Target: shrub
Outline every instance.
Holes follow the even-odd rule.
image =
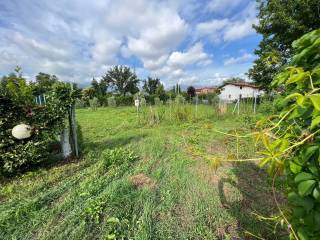
[[[117,105],[117,104],[116,100],[114,96],[112,96],[108,98],[108,106],[111,107],[116,107]]]
[[[215,93],[209,93],[208,95],[208,99],[210,104],[216,107],[217,106],[218,106],[220,100],[218,95]]]
[[[102,154],[103,159],[102,164],[103,168],[106,170],[112,167],[123,166],[121,165],[127,166],[129,165],[138,159],[138,158],[131,150],[123,148],[116,148],[114,149],[109,149],[105,150]]]
[[[178,104],[184,104],[185,102],[185,98],[181,95],[177,95],[175,99],[175,103]]]
[[[72,104],[74,103],[75,97],[74,92],[69,85],[59,82],[55,84],[50,92],[46,93],[46,105],[36,105],[31,103],[23,105],[20,101],[13,98],[0,97],[0,171],[7,173],[12,173],[20,169],[26,168],[32,165],[40,162],[46,160],[49,154],[48,150],[48,146],[52,141],[56,141],[57,136],[60,134],[65,125],[65,120],[67,112]],[[26,139],[20,140],[14,138],[11,134],[12,127],[20,123],[25,123],[33,127],[33,133],[31,137]]]
[[[154,100],[154,102],[156,106],[160,106],[162,103],[162,102],[159,97],[155,97]]]
[[[146,107],[147,103],[146,104],[146,99],[143,97],[141,97],[140,100],[140,106],[142,107]]]
[[[75,107],[78,109],[81,108],[85,108],[86,106],[86,102],[84,100],[80,99],[76,99],[75,103]]]
[[[134,102],[134,96],[132,95],[128,96],[117,96],[115,97],[117,104],[117,105],[122,106],[132,106]]]
[[[95,96],[94,98],[89,100],[90,108],[93,110],[97,110],[98,106],[99,106],[99,102],[97,98]]]
[[[258,112],[260,113],[267,114],[271,114],[275,113],[276,110],[274,105],[273,102],[268,101],[264,101],[258,105],[257,108]]]
[[[154,105],[154,101],[155,95],[147,95],[145,96],[146,102],[150,105]]]

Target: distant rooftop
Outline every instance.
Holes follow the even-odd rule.
[[[220,88],[225,86],[227,85],[231,85],[245,87],[258,88],[256,89],[260,88],[253,83],[251,82],[225,82],[227,83],[223,83],[220,87]]]

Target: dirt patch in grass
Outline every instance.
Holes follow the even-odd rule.
[[[228,150],[226,144],[225,144],[221,141],[222,142],[218,141],[214,141],[214,142],[210,144],[207,148],[207,152],[210,154],[215,154],[221,156],[221,155],[223,156],[227,156]]]
[[[239,229],[238,226],[235,224],[228,224],[230,225],[219,226],[216,228],[216,232],[218,239],[224,240],[224,238],[225,240],[227,235],[228,237],[228,239],[237,240],[241,240],[241,237],[240,239],[238,233]]]
[[[144,174],[139,174],[137,175],[131,176],[129,179],[132,184],[139,189],[141,189],[143,188],[152,190],[153,189],[156,187],[156,184],[154,180]]]

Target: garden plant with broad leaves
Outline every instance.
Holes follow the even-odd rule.
[[[273,87],[280,89],[285,89],[277,101],[277,107],[280,111],[279,115],[269,117],[262,122],[264,129],[258,134],[258,138],[263,142],[265,149],[262,153],[265,156],[261,163],[262,166],[267,165],[270,172],[275,176],[282,174],[287,178],[288,192],[288,211],[281,211],[282,217],[287,224],[290,231],[290,239],[294,239],[313,240],[320,239],[320,28],[305,35],[293,43],[293,48],[295,52],[290,65],[277,75],[273,82]]]

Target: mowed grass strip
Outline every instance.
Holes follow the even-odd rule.
[[[96,111],[82,109],[77,111],[77,118],[83,133],[83,157],[76,162],[58,164],[45,168],[39,168],[2,182],[0,190],[0,239],[161,239],[220,239],[251,238],[248,232],[266,239],[280,239],[278,231],[274,232],[270,223],[260,221],[251,213],[270,214],[275,212],[274,204],[266,192],[271,192],[271,180],[254,164],[232,164],[224,165],[216,171],[203,159],[193,157],[185,148],[191,143],[213,155],[221,155],[223,151],[230,147],[224,137],[216,133],[214,129],[226,131],[236,128],[245,128],[242,119],[238,119],[233,116],[217,117],[211,106],[199,106],[196,118],[186,121],[173,121],[170,111],[162,122],[150,125],[140,120],[146,113],[137,114],[136,109],[132,107],[108,108],[101,108]],[[126,153],[132,153],[133,158],[124,164],[106,165],[111,157],[127,159]],[[153,186],[136,186],[132,181],[132,176],[146,176],[141,179],[149,179]],[[252,143],[243,142],[241,146],[246,156],[255,155],[253,150],[248,151]],[[120,152],[112,152],[118,148]]]

